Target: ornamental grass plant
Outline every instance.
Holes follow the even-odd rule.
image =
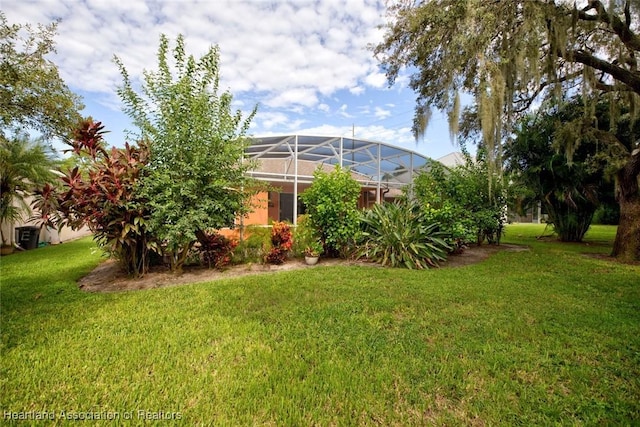
[[[446,259],[447,253],[451,248],[445,241],[446,234],[437,231],[439,226],[435,223],[429,223],[426,215],[417,203],[409,201],[402,201],[394,203],[377,204],[362,214],[362,238],[357,257],[368,259],[389,267],[405,267],[411,269],[423,269],[437,266]]]

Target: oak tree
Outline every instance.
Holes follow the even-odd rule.
[[[495,163],[499,164],[502,143],[510,136],[514,120],[542,100],[561,102],[564,97],[580,92],[587,99],[607,97],[615,112],[616,106],[626,105],[630,121],[638,120],[640,96],[640,73],[638,69],[640,5],[638,1],[613,1],[585,0],[572,2],[559,0],[432,0],[393,2],[389,8],[389,19],[384,40],[373,49],[386,71],[390,83],[394,82],[405,67],[411,69],[410,86],[417,92],[417,103],[413,129],[416,137],[423,136],[431,108],[438,108],[449,112],[452,133],[456,133],[460,106],[460,94],[471,94],[478,108],[484,144],[489,148],[488,153],[496,153]],[[640,140],[621,140],[609,129],[601,127],[594,118],[594,104],[585,104],[583,116],[566,124],[565,150],[569,159],[585,133],[595,135],[608,153],[610,163],[615,169],[616,188],[621,215],[612,255],[625,259],[640,260]]]
[[[0,138],[10,138],[10,134],[32,130],[38,133],[45,138],[56,137],[65,138],[69,136],[81,118],[79,112],[83,107],[78,96],[69,89],[60,76],[57,67],[47,56],[54,52],[54,38],[57,22],[35,28],[29,24],[9,24],[4,13],[0,12],[0,116]]]

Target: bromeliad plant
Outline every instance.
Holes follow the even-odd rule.
[[[298,256],[316,257],[321,255],[324,250],[320,235],[312,226],[308,215],[305,214],[298,216],[294,237],[294,253]]]
[[[451,248],[446,242],[444,233],[437,231],[437,224],[427,222],[427,216],[416,202],[401,201],[394,203],[377,204],[363,213],[361,222],[362,226],[362,240],[358,253],[358,257],[368,259],[390,267],[405,267],[409,269],[424,269],[438,266],[438,263],[444,261]]]

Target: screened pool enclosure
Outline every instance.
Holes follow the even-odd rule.
[[[327,171],[332,170],[337,165],[349,169],[362,188],[363,206],[381,202],[388,193],[399,195],[402,188],[412,183],[414,175],[432,160],[415,152],[384,143],[354,138],[304,135],[274,136],[256,137],[246,151],[250,158],[257,160],[257,167],[249,173],[257,179],[270,182],[282,188],[291,209],[291,220],[295,223],[299,209],[298,194],[311,184],[313,177],[313,173],[319,167]]]

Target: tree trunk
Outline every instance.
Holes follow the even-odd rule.
[[[640,149],[635,149],[625,166],[617,172],[617,187],[616,196],[620,206],[620,219],[615,241],[613,247],[612,256],[624,261],[640,261],[640,193],[639,189],[640,167]]]

